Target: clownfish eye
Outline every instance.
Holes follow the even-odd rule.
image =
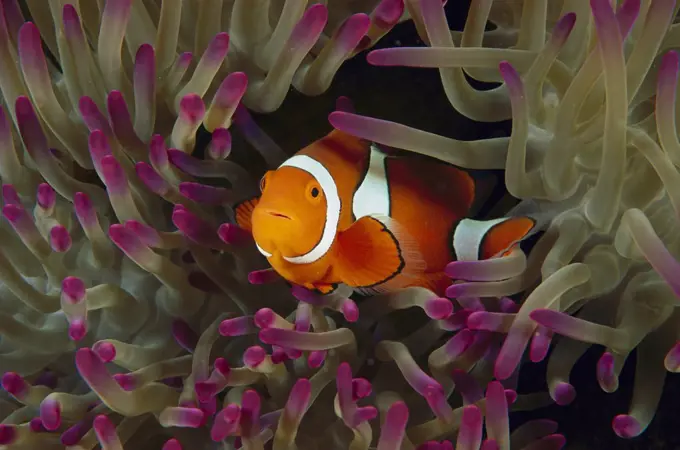
[[[306,194],[305,194],[307,198],[311,203],[316,204],[321,200],[322,196],[322,192],[319,185],[315,182],[310,182],[307,186],[306,190]]]

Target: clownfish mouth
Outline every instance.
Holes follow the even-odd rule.
[[[268,211],[268,214],[272,216],[286,219],[291,220],[292,220],[290,217],[284,214],[274,211]]]

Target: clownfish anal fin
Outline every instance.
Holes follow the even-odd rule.
[[[480,251],[480,259],[487,259],[496,256],[504,256],[508,253],[521,241],[530,235],[534,230],[536,225],[536,221],[529,217],[512,217],[504,220],[496,224],[488,230],[482,241]]]
[[[254,209],[259,202],[259,196],[254,198],[245,200],[235,205],[234,208],[236,222],[238,226],[248,231],[252,231],[252,214]]]
[[[346,284],[361,292],[368,292],[373,293],[387,291],[408,284],[420,275],[423,271],[425,266],[418,250],[415,241],[408,236],[399,225],[389,218],[365,216],[356,221],[347,229],[338,234],[339,249],[334,266],[338,277]]]

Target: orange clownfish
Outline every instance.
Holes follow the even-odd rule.
[[[383,149],[377,145],[336,130],[297,153],[275,170],[267,172],[260,182],[261,196],[241,203],[234,208],[238,226],[251,231],[259,251],[267,258],[273,269],[289,282],[327,294],[340,284],[345,284],[362,293],[377,293],[410,286],[428,287],[440,296],[451,283],[444,273],[445,266],[452,260],[478,260],[503,254],[535,230],[536,222],[527,216],[481,221],[468,218],[475,199],[475,181],[468,172],[436,159],[416,154]]]

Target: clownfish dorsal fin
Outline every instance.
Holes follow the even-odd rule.
[[[425,265],[415,242],[398,224],[388,217],[365,216],[354,222],[349,228],[338,234],[337,243],[338,249],[334,266],[337,275],[344,284],[361,291],[374,293],[388,291],[411,283],[423,274]]]
[[[252,232],[252,215],[253,211],[259,202],[259,197],[255,197],[250,199],[245,200],[235,205],[234,209],[236,224],[243,229]]]
[[[351,148],[360,148],[368,146],[368,141],[365,140],[345,132],[335,129],[328,134],[325,138],[326,139],[334,141],[344,146]]]

